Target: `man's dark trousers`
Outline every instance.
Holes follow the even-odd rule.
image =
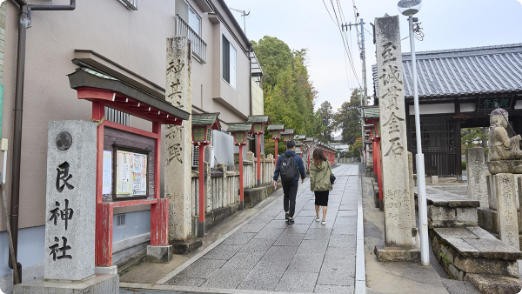
[[[298,181],[290,181],[288,182],[282,182],[283,189],[284,193],[284,208],[285,212],[289,211],[289,218],[293,218],[295,211],[296,198],[298,187]]]

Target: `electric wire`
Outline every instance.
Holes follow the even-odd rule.
[[[337,27],[341,36],[343,41],[343,45],[348,56],[348,58],[350,62],[351,68],[353,72],[357,82],[359,86],[361,86],[354,64],[350,48],[348,46],[347,41],[341,30],[341,25],[339,21],[339,16],[338,16],[333,3],[333,0],[330,0],[331,5],[337,22]]]

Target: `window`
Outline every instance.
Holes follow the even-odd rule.
[[[222,41],[223,47],[223,53],[222,64],[223,70],[222,74],[224,80],[230,84],[236,90],[237,82],[237,51],[228,40],[224,35],[223,37],[223,43]]]
[[[188,12],[189,18],[189,25],[200,37],[201,35],[201,19],[195,11],[190,7],[189,8],[189,14]]]
[[[204,128],[195,128],[193,129],[194,135],[194,141],[199,142],[205,141],[205,133],[206,129]]]
[[[137,10],[138,8],[138,0],[117,0],[121,3],[128,9],[131,10]]]

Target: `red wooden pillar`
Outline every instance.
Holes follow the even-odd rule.
[[[260,153],[260,146],[261,136],[259,133],[257,136],[258,141],[257,139],[257,186],[260,186],[261,184],[261,170]]]
[[[239,145],[239,174],[240,198],[240,210],[243,210],[244,208],[244,182],[243,167],[243,145]]]
[[[198,237],[205,237],[205,198],[204,175],[204,153],[205,145],[200,145],[199,148],[199,214],[198,233]]]
[[[154,182],[155,186],[154,191],[154,196],[158,201],[157,203],[151,205],[151,246],[168,246],[168,226],[169,204],[169,200],[165,198],[160,198],[160,159],[161,151],[160,136],[155,141],[155,175]],[[153,133],[160,135],[161,133],[161,125],[157,122],[153,122]]]
[[[95,265],[100,266],[107,267],[112,265],[112,261],[113,221],[113,202],[107,202],[105,203],[97,203],[96,212],[96,223],[95,246]]]
[[[103,203],[102,195],[103,187],[103,157],[104,135],[104,125],[100,124],[97,128],[97,159],[96,182],[96,223],[95,246],[95,266],[112,266],[112,243],[113,237],[112,233],[113,219],[113,203]],[[104,104],[97,102],[92,102],[92,119],[101,121],[104,116]]]

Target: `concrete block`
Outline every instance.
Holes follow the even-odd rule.
[[[455,220],[456,226],[477,226],[478,224],[478,215],[477,208],[464,207],[464,208],[457,207],[456,210],[456,218]]]
[[[376,245],[374,252],[377,257],[378,261],[383,262],[420,262],[420,249],[415,247],[385,247],[380,245]]]
[[[494,275],[476,274],[467,274],[466,279],[474,285],[481,293],[488,294],[520,293],[522,287],[522,282],[518,279],[511,277],[507,277]]]
[[[456,267],[463,271],[467,273],[488,274],[492,274],[506,276],[511,276],[517,278],[519,277],[518,266],[517,261],[512,261],[491,259],[473,258],[468,257],[456,256],[453,263]]]
[[[432,176],[432,179],[431,184],[438,184],[439,182],[438,176]]]
[[[97,274],[114,275],[118,274],[118,268],[116,265],[112,265],[114,266],[104,267],[99,266],[95,267],[95,273]]]
[[[490,232],[498,234],[498,225],[497,212],[496,210],[488,209],[483,209],[479,208],[478,211],[478,225],[485,230],[489,231]]]
[[[184,241],[171,241],[170,243],[173,247],[173,253],[176,254],[184,255],[189,253],[193,251],[202,246],[202,240],[200,239],[190,239],[192,240]]]
[[[119,293],[119,275],[100,275],[96,274],[86,279],[79,281],[73,283],[69,281],[45,280],[41,279],[37,280],[31,280],[14,286],[14,294],[45,294],[49,293],[58,294],[96,293],[113,294]]]
[[[169,262],[172,258],[173,247],[172,245],[164,246],[154,246],[151,245],[147,246],[147,261],[152,262],[162,262],[160,263]]]

